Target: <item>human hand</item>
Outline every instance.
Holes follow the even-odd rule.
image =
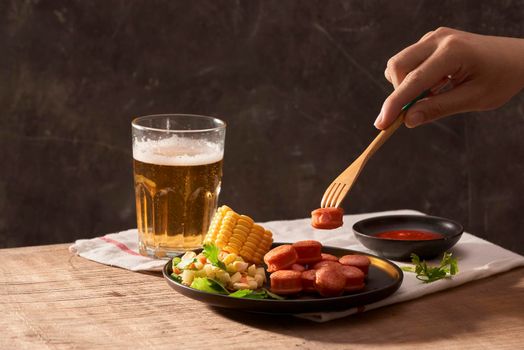
[[[388,61],[385,73],[386,79],[392,83],[395,90],[384,102],[380,113],[375,122],[375,126],[379,129],[387,128],[397,117],[402,107],[420,94],[421,92],[436,86],[448,77],[453,86],[451,90],[427,97],[419,101],[408,110],[405,116],[406,127],[414,127],[443,117],[462,112],[490,110],[501,106],[520,91],[524,86],[524,39],[478,35],[447,28],[440,28],[426,34],[416,43],[403,50]]]

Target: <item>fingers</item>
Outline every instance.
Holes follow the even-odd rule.
[[[389,72],[388,68],[386,68],[384,72],[384,75],[387,80],[391,83],[392,83],[392,80],[390,75]]]
[[[434,33],[434,31],[430,31],[423,35],[419,41],[425,40],[427,38]]]
[[[461,85],[447,92],[421,100],[408,110],[405,117],[405,123],[407,127],[411,128],[454,114],[469,111],[473,109],[478,99],[479,93],[468,81]]]
[[[448,55],[446,50],[436,52],[432,55],[416,68],[407,74],[395,91],[386,99],[382,107],[380,114],[375,122],[375,126],[379,129],[383,129],[390,125],[397,117],[402,107],[411,101],[422,92],[438,84],[442,78],[455,73],[460,70],[452,56]]]
[[[424,40],[433,32],[429,32],[416,43],[406,48],[388,60],[384,74],[387,80],[392,83],[395,89],[399,86],[406,76],[406,75],[417,67],[429,57],[436,50],[436,44],[430,40]]]

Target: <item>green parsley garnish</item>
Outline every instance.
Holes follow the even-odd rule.
[[[216,245],[212,244],[205,244],[203,247],[203,255],[209,260],[212,265],[226,271],[226,265],[221,261],[220,261],[218,257],[220,250]]]
[[[449,278],[454,275],[458,273],[458,263],[457,259],[452,257],[452,253],[445,252],[439,266],[428,266],[425,260],[421,261],[417,255],[413,253],[410,255],[412,262],[415,266],[405,266],[401,268],[404,271],[409,272],[416,273],[416,278],[426,283],[430,283],[444,278]]]

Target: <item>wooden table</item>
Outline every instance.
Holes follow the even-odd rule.
[[[66,244],[0,250],[0,349],[24,348],[41,349],[145,348],[150,349],[293,349],[355,348],[366,349],[386,348],[400,349],[515,349],[524,347],[524,267],[509,272],[415,300],[321,324],[288,316],[259,315],[212,308],[178,294],[169,287],[160,275],[131,272],[98,264],[70,254]]]

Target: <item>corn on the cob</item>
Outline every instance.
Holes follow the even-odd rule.
[[[255,224],[253,219],[245,215],[240,215],[227,206],[221,206],[216,212],[212,220],[207,234],[204,239],[204,244],[208,243],[212,243],[226,252],[236,254],[243,258],[245,261],[257,264],[261,264],[263,260],[263,256],[270,250],[273,240],[271,231],[265,230],[262,226]]]

